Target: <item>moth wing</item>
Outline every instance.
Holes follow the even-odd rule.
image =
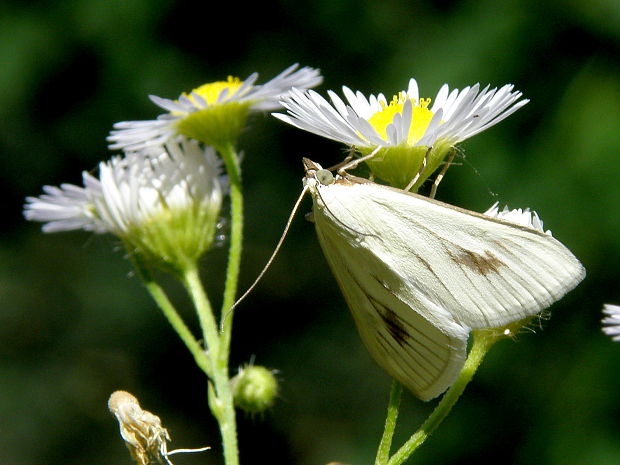
[[[386,371],[422,400],[429,400],[440,394],[453,383],[462,368],[466,355],[468,331],[456,324],[445,325],[441,330],[422,316],[429,310],[418,312],[411,308],[411,302],[404,302],[399,295],[400,277],[387,265],[376,257],[372,252],[346,237],[332,221],[322,216],[321,211],[315,210],[315,219],[317,232],[324,254],[348,304],[363,342],[376,362]]]
[[[362,248],[373,252],[376,261],[399,276],[398,297],[438,328],[453,322],[474,329],[498,327],[540,312],[574,288],[586,276],[583,267],[566,247],[551,236],[534,229],[461,209],[417,195],[370,183],[356,184],[341,181],[321,188],[317,200],[324,204],[324,213],[341,233],[347,235]],[[452,315],[448,321],[437,308],[447,311]]]

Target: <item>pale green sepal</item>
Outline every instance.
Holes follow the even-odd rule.
[[[403,189],[413,180],[421,168],[425,157],[427,164],[419,178],[410,191],[416,192],[426,179],[433,174],[441,164],[453,145],[446,142],[438,142],[430,149],[425,146],[411,146],[405,145],[384,147],[379,150],[377,154],[366,162],[374,176],[386,182],[391,186]],[[372,152],[373,148],[360,149],[363,156]]]
[[[187,208],[169,209],[163,209],[142,221],[138,226],[132,228],[124,235],[123,239],[130,253],[138,254],[144,262],[170,273],[177,274],[195,265],[203,254],[210,248],[214,241],[220,208],[220,203],[203,205],[197,204]]]
[[[196,111],[179,120],[176,124],[176,128],[179,133],[185,136],[199,141],[214,147],[219,150],[223,147],[229,144],[235,144],[242,129],[244,128],[252,101],[237,102],[232,102],[211,105],[207,108]]]
[[[510,323],[505,326],[476,330],[480,337],[484,336],[490,338],[497,340],[509,338],[509,339],[513,339],[526,328],[533,330],[532,323],[536,318],[545,318],[545,311],[541,314],[527,317]]]

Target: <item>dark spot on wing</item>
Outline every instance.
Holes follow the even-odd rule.
[[[404,323],[396,313],[375,301],[372,301],[374,305],[385,324],[387,329],[392,337],[401,347],[405,347],[407,345],[407,341],[410,337],[409,333],[404,328]]]
[[[502,261],[497,258],[494,254],[487,250],[484,252],[484,256],[473,251],[461,248],[457,254],[450,253],[451,259],[457,263],[457,264],[466,266],[482,275],[486,275],[492,272],[498,273],[500,267],[505,265]]]

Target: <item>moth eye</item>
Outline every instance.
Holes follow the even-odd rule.
[[[309,212],[304,215],[305,220],[310,222],[313,223],[315,222],[314,218],[314,214],[313,212]]]
[[[320,184],[324,185],[328,185],[334,182],[334,177],[332,173],[328,170],[324,169],[323,169],[316,171],[316,178]]]

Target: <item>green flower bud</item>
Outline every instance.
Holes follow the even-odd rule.
[[[239,370],[239,372],[231,381],[235,405],[243,411],[254,414],[263,412],[272,407],[278,394],[278,387],[277,380],[273,372],[262,366],[247,365]]]

